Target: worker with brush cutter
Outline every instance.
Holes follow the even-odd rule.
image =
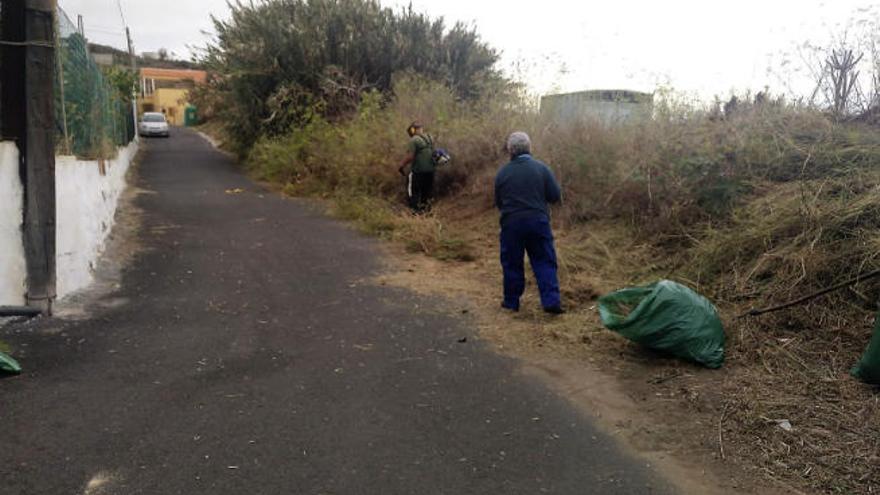
[[[557,274],[557,261],[550,221],[549,205],[561,201],[561,190],[549,166],[531,157],[531,144],[529,136],[523,132],[514,132],[508,137],[506,149],[512,159],[498,171],[495,181],[495,204],[501,213],[500,256],[503,272],[504,299],[501,307],[518,312],[520,305],[520,298],[525,289],[524,256],[527,252],[539,288],[541,303],[545,312],[553,314],[563,313]]]
[[[408,153],[401,163],[398,169],[399,173],[407,178],[407,191],[408,203],[413,212],[417,214],[427,212],[430,208],[430,203],[433,197],[433,190],[435,170],[435,162],[433,158],[434,150],[433,138],[425,132],[423,126],[418,122],[413,122],[407,130],[410,140],[408,146]],[[406,170],[408,165],[410,169],[407,174]]]

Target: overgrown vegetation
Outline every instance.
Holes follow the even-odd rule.
[[[398,14],[360,0],[304,2],[276,0],[255,6],[238,4],[229,23],[218,23],[218,43],[209,49],[206,64],[217,73],[211,85],[199,90],[252,174],[280,186],[289,194],[330,198],[339,216],[356,222],[366,231],[441,259],[464,261],[495,256],[496,217],[491,198],[494,172],[506,160],[501,146],[509,131],[522,128],[532,135],[537,156],[552,165],[565,190],[565,203],[553,213],[558,232],[561,273],[573,324],[582,329],[595,319],[589,309],[596,294],[663,277],[681,280],[714,299],[726,317],[730,358],[721,376],[694,371],[710,391],[684,401],[698,413],[713,417],[712,439],[723,428],[728,456],[768,477],[827,492],[868,493],[879,490],[880,412],[876,391],[856,383],[847,373],[866,346],[880,286],[868,282],[790,311],[753,320],[735,319],[744,309],[790,299],[880,266],[880,131],[875,127],[765,93],[741,96],[724,106],[703,108],[679,99],[669,90],[656,93],[653,119],[610,127],[588,120],[563,126],[539,114],[517,87],[502,80],[492,67],[497,56],[463,25],[450,29],[410,10]],[[394,166],[403,151],[406,125],[415,118],[426,122],[436,141],[453,152],[453,164],[438,173],[439,202],[433,215],[413,218],[402,206],[403,183]],[[774,420],[790,419],[796,433],[785,435]],[[591,345],[585,335],[570,345]]]
[[[283,135],[292,128],[307,125],[316,115],[332,120],[348,114],[356,108],[363,93],[373,90],[385,92],[391,89],[393,74],[409,70],[444,83],[460,98],[473,99],[505,83],[494,67],[498,54],[481,41],[473,29],[460,23],[447,29],[442,19],[432,19],[409,8],[398,12],[370,0],[273,0],[259,3],[236,2],[232,6],[232,17],[227,21],[214,19],[215,42],[207,47],[200,63],[214,75],[207,87],[193,93],[193,100],[206,116],[221,120],[237,152],[244,153],[259,137]]]

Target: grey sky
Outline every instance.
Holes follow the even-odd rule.
[[[413,6],[434,16],[474,23],[485,40],[503,52],[502,66],[540,92],[603,88],[625,88],[650,91],[663,84],[704,97],[727,94],[732,90],[760,90],[766,85],[780,92],[787,85],[798,92],[808,91],[809,79],[791,70],[799,64],[794,47],[806,41],[824,45],[832,32],[841,32],[851,18],[880,18],[876,0],[742,0],[735,2],[696,0],[629,0],[572,2],[563,0],[484,2],[469,0],[412,0]],[[202,46],[207,38],[202,32],[211,29],[209,14],[224,16],[229,12],[225,0],[120,0],[139,51],[154,51],[163,47],[186,59],[190,54],[189,46]],[[87,36],[94,41],[124,47],[124,35],[116,0],[60,0],[60,4],[74,20],[77,13],[84,16]],[[384,1],[384,5],[405,6],[409,0]]]
[[[225,15],[228,11],[226,0],[119,0],[127,22],[131,29],[137,52],[154,51],[164,47],[176,54],[180,58],[189,58],[190,54],[189,46],[203,46],[207,38],[202,31],[212,31],[211,14]],[[83,15],[86,34],[90,41],[122,48],[126,47],[124,27],[117,4],[117,0],[59,0],[59,5],[75,23],[77,15]]]

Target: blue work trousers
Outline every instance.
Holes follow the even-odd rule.
[[[520,298],[525,290],[524,254],[527,253],[538,285],[542,307],[547,308],[560,306],[560,292],[557,274],[557,261],[553,237],[549,220],[543,217],[510,220],[502,225],[500,236],[500,256],[504,279],[504,306],[518,311]]]

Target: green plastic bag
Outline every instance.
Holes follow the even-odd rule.
[[[871,384],[880,385],[880,312],[875,319],[875,325],[872,338],[863,356],[858,364],[851,371],[852,375],[865,382]]]
[[[21,368],[18,362],[11,357],[0,351],[0,371],[10,373],[17,374],[21,372]]]
[[[724,360],[725,333],[716,309],[707,299],[681,284],[666,279],[647,286],[622,289],[599,298],[599,309],[602,322],[607,328],[649,348],[668,353],[681,358],[699,363],[710,368],[720,368]]]

